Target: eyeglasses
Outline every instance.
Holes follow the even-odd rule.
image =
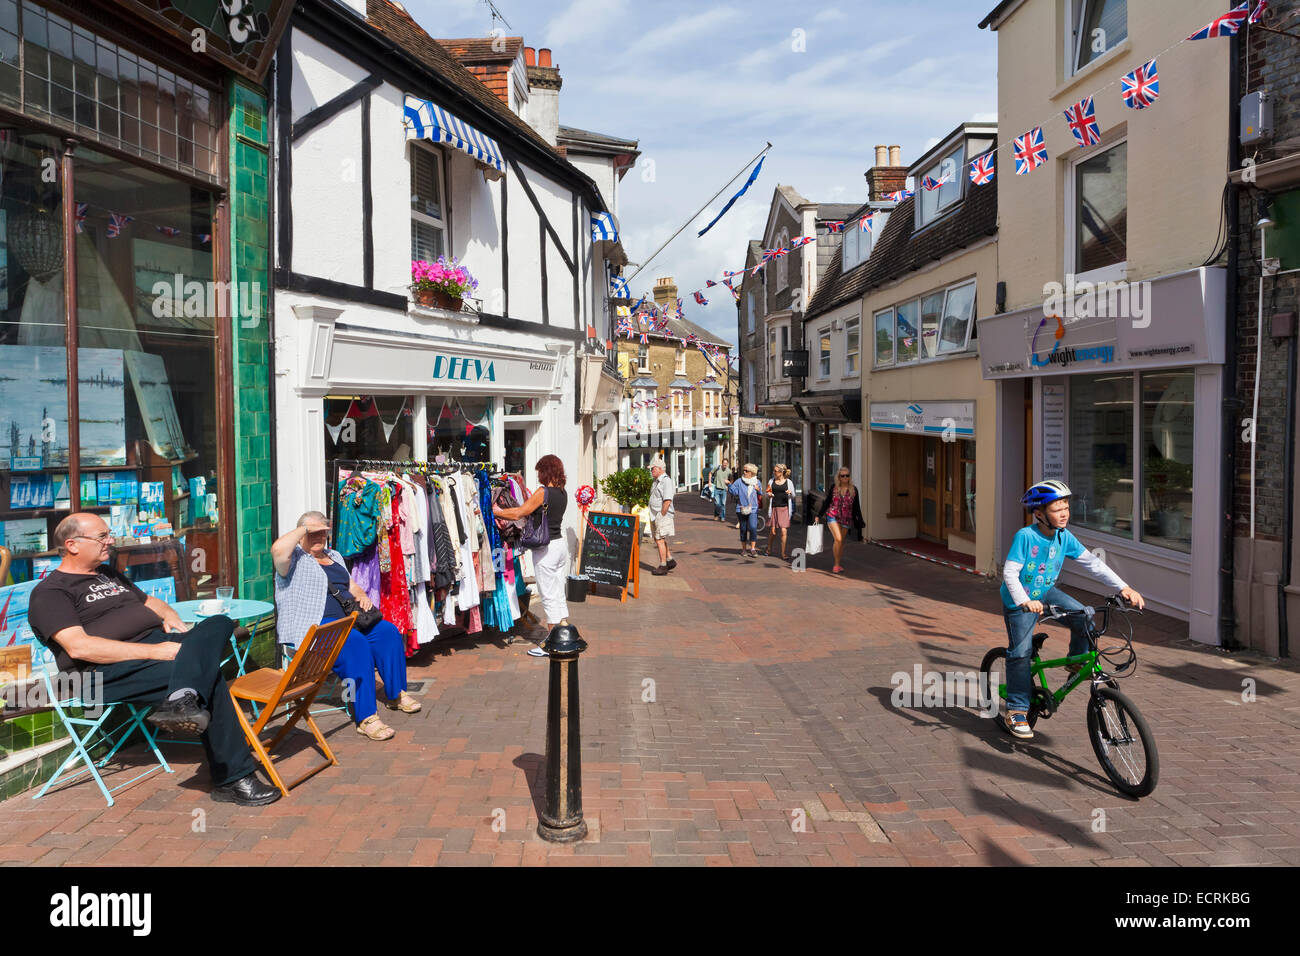
[[[97,541],[101,544],[113,539],[114,536],[109,532],[104,533],[96,536],[74,535],[68,540],[80,539]]]

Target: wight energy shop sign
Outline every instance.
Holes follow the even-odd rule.
[[[1109,364],[1115,360],[1116,346],[1115,324],[1113,319],[1079,319],[1068,323],[1059,316],[1039,316],[1036,322],[1032,314],[1026,321],[1026,334],[1028,341],[1028,363],[1031,368],[1067,367],[1077,363]]]
[[[970,438],[974,435],[975,407],[974,402],[872,402],[870,406],[870,428],[874,430]]]

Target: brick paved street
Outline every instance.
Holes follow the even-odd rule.
[[[386,744],[365,741],[336,713],[321,720],[341,761],[269,808],[249,810],[211,803],[196,747],[168,745],[175,775],[156,774],[122,792],[110,810],[90,783],[77,783],[36,802],[25,794],[0,804],[0,862],[46,864],[400,864],[931,865],[1024,863],[1120,865],[1299,864],[1300,856],[1300,673],[1255,658],[1223,656],[1187,643],[1176,623],[1148,615],[1141,620],[1139,673],[1122,686],[1148,717],[1160,748],[1161,780],[1155,794],[1137,803],[1120,797],[1103,776],[1086,739],[1083,693],[1075,693],[1030,744],[1015,744],[968,708],[898,710],[890,702],[894,672],[976,670],[987,648],[1005,642],[994,584],[983,579],[855,542],[849,546],[846,576],[829,575],[829,553],[812,559],[808,573],[794,574],[772,558],[749,563],[736,556],[736,532],[705,517],[703,501],[682,495],[676,572],[666,578],[643,577],[641,597],[622,606],[605,596],[572,607],[574,620],[592,647],[582,660],[584,806],[592,835],[578,846],[554,847],[535,837],[548,664],[487,638],[441,642],[414,661],[410,679],[424,682],[422,714],[390,718],[399,734]],[[1257,701],[1242,703],[1244,678],[1254,679]]]

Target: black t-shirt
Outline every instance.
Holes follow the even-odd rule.
[[[29,597],[28,622],[39,641],[55,654],[57,666],[62,671],[78,670],[91,665],[73,659],[52,637],[65,628],[81,626],[90,636],[111,640],[137,642],[163,625],[161,618],[146,606],[147,596],[119,572],[104,564],[93,573],[75,574],[54,570],[37,584]]]
[[[547,509],[547,516],[549,528],[549,540],[554,541],[560,539],[562,534],[561,528],[564,515],[567,508],[568,495],[566,489],[555,487],[544,487],[544,503]]]
[[[775,481],[771,482],[772,500],[773,507],[778,508],[784,508],[788,507],[789,494],[790,490],[788,480],[783,480],[779,483]]]
[[[336,590],[346,598],[351,598],[350,589],[351,580],[347,570],[332,560],[329,565],[321,565],[328,580],[327,594],[323,620],[336,620],[346,616],[341,605],[332,591]]]

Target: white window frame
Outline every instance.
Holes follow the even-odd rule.
[[[446,155],[444,150],[424,146],[421,142],[412,142],[409,161],[410,173],[410,195],[415,196],[416,161],[414,157],[417,151],[423,152],[432,162],[436,177],[443,215],[441,220],[411,207],[408,199],[408,206],[412,223],[412,241],[414,238],[415,222],[442,232],[443,256],[449,256],[452,246],[450,198],[447,191],[447,178],[445,165]]]
[[[637,360],[637,370],[641,372],[650,372],[649,361],[649,345],[638,345]]]
[[[1086,70],[1105,58],[1128,40],[1127,8],[1127,0],[1125,0],[1125,37],[1116,43],[1109,45],[1106,51],[1093,57],[1087,64],[1080,65],[1079,60],[1082,49],[1083,36],[1082,25],[1085,21],[1088,8],[1092,3],[1105,3],[1105,0],[1065,0],[1065,34],[1064,49],[1070,52],[1066,63],[1065,75],[1066,79]]]
[[[686,362],[687,354],[685,349],[680,349],[675,352],[675,375],[686,375]]]
[[[1077,173],[1080,165],[1111,149],[1127,143],[1127,134],[1103,143],[1071,159],[1065,183],[1065,242],[1064,275],[1075,274],[1075,283],[1090,282],[1123,281],[1127,274],[1127,260],[1083,273],[1074,273],[1078,257],[1078,232],[1077,209],[1078,198]],[[1129,200],[1126,181],[1126,203]]]
[[[872,315],[873,367],[882,368],[894,365],[897,353],[897,337],[896,308],[892,306],[887,308],[874,311]],[[881,360],[877,350],[877,323],[879,318],[888,312],[889,316],[890,338],[890,352],[887,360]]]
[[[818,371],[818,381],[829,380],[831,374],[833,347],[831,340],[831,326],[827,325],[818,331],[819,360]],[[822,342],[826,342],[826,348],[823,353]]]
[[[935,359],[968,353],[972,331],[974,327],[977,308],[977,285],[974,277],[952,284],[944,288],[944,303],[936,333],[936,352]],[[942,333],[944,320],[948,313],[948,302],[953,292],[971,286],[976,293],[971,297],[970,311],[967,318],[966,333],[961,348],[943,349]]]
[[[845,356],[843,377],[848,378],[857,378],[861,373],[861,318],[859,316],[846,319],[845,324]],[[858,335],[858,344],[856,349],[850,349],[850,333],[856,330]],[[852,355],[856,360],[856,368],[849,368],[849,360]]]
[[[915,178],[915,228],[920,229],[942,219],[960,205],[966,196],[966,186],[968,179],[966,164],[966,142],[963,136],[958,138],[955,144],[944,151],[936,163],[924,170],[920,170]],[[953,179],[957,187],[957,194],[944,205],[937,206],[929,218],[925,218],[923,196],[928,194],[923,184],[925,178],[931,176],[938,178],[943,175],[945,164],[951,160],[954,162]],[[945,187],[941,187],[938,191],[941,197]],[[953,160],[954,152],[958,156]]]

